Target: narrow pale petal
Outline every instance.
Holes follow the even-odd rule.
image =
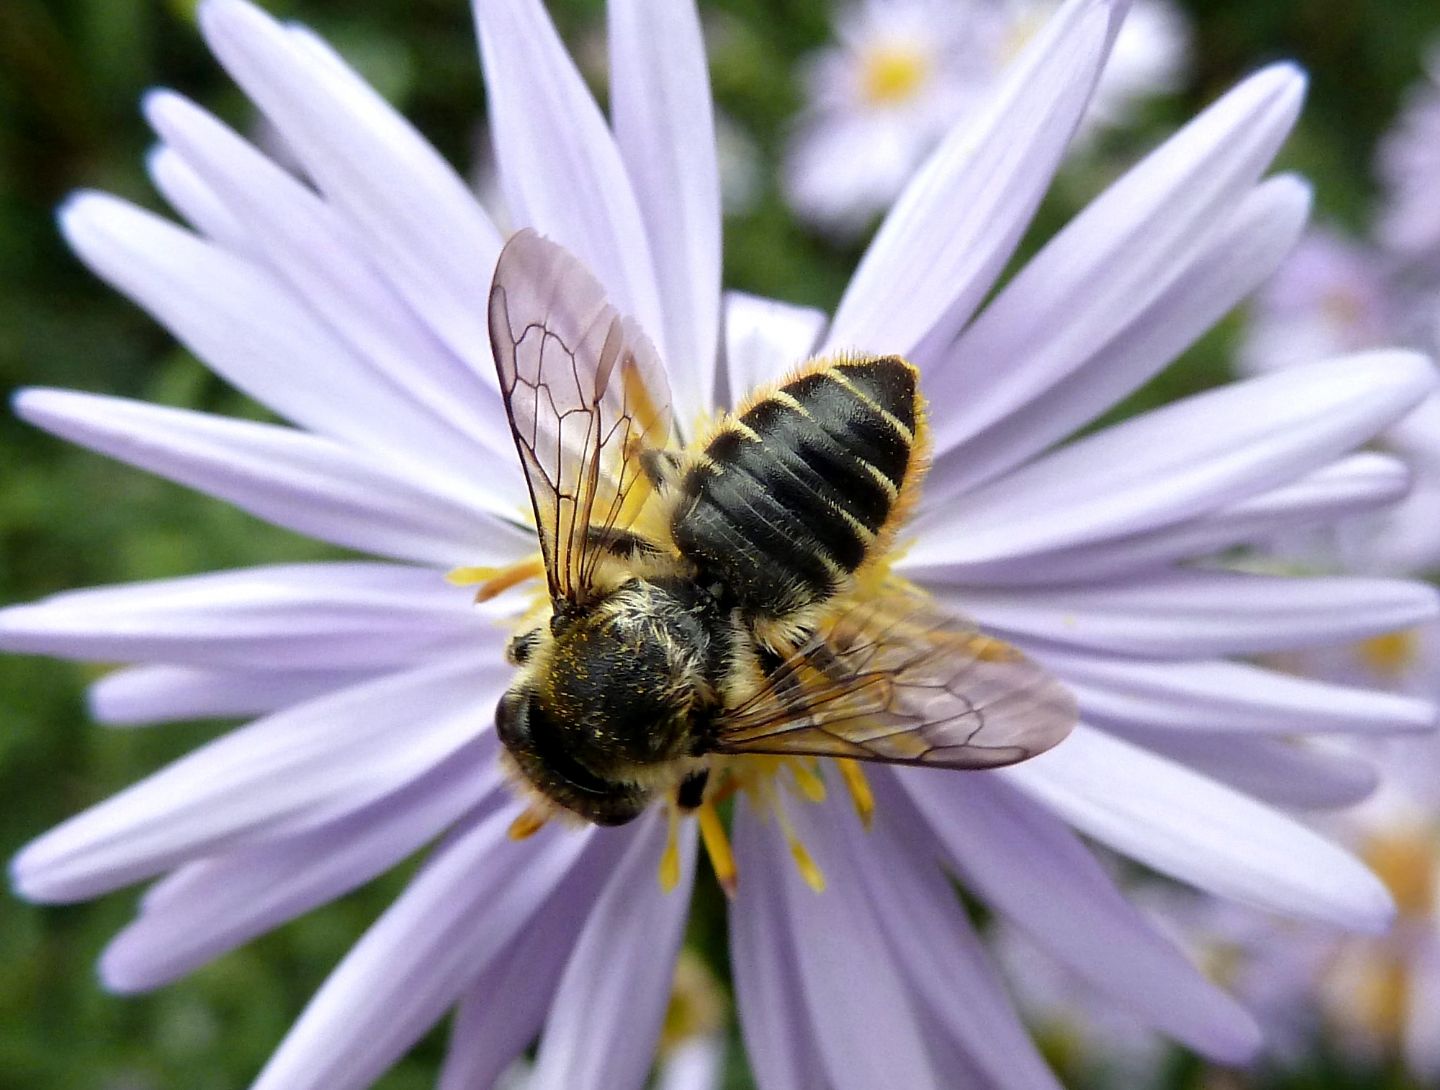
[[[1407,352],[1361,354],[1284,370],[1203,393],[1132,419],[1070,444],[970,494],[949,518],[931,520],[928,532],[943,535],[947,555],[956,563],[1012,558],[1139,533],[1190,518],[1285,483],[1369,439],[1402,416],[1436,387],[1437,373],[1428,359]]]
[[[1290,483],[1185,520],[1122,537],[1049,551],[1037,556],[998,557],[987,561],[950,563],[947,548],[936,547],[943,534],[926,535],[922,520],[920,542],[901,562],[909,577],[947,582],[1021,586],[1107,580],[1135,572],[1170,567],[1177,561],[1211,556],[1239,546],[1272,544],[1283,531],[1329,524],[1394,503],[1410,492],[1413,475],[1403,460],[1375,452],[1365,451],[1342,458]]]
[[[672,389],[677,397],[677,418],[688,427],[697,413],[715,404],[721,272],[721,216],[716,141],[706,56],[697,9],[691,0],[616,0],[608,5],[612,118],[618,146],[636,194],[654,259]]]
[[[934,589],[945,602],[1002,633],[1098,651],[1158,658],[1203,658],[1217,655],[1256,654],[1341,643],[1408,628],[1437,616],[1436,590],[1418,582],[1354,577],[1286,578],[1224,571],[1179,570],[1130,580],[1062,587],[990,589],[986,588]]]
[[[578,936],[595,897],[619,859],[629,834],[598,832],[592,835],[590,846],[509,947],[475,979],[460,1002],[452,1028],[450,1044],[438,1082],[438,1090],[468,1090],[495,1085],[501,1074],[538,1036]]]
[[[91,716],[103,725],[129,727],[194,719],[244,717],[265,714],[365,680],[372,670],[288,670],[280,668],[257,670],[234,670],[160,665],[146,665],[115,670],[91,685],[88,696]],[[0,633],[5,624],[0,618]]]
[[[431,415],[439,434],[431,438],[436,447],[454,449],[460,466],[469,467],[484,450],[510,457],[510,442],[492,368],[480,375],[443,345],[411,312],[369,261],[348,222],[320,197],[208,113],[175,93],[159,91],[146,96],[145,114],[157,132],[203,178],[246,225],[258,258],[296,291],[322,321],[376,372],[376,381],[387,383],[396,397],[407,400]],[[524,501],[517,478],[515,503]]]
[[[847,805],[830,805],[828,819],[844,832],[847,849],[869,896],[877,918],[888,923],[884,930],[914,993],[953,1042],[984,1075],[985,1085],[1001,1090],[1059,1090],[1059,1083],[1040,1055],[1009,1000],[1004,983],[994,969],[953,888],[934,858],[934,843],[923,825],[907,823],[908,810],[880,808],[870,829],[862,829]]]
[[[748,1059],[760,1085],[769,1090],[813,1090],[823,1069],[820,1048],[805,1008],[794,948],[786,926],[788,917],[782,884],[791,861],[770,842],[780,835],[772,824],[766,825],[744,801],[735,806],[733,831],[736,857],[744,875],[728,917],[737,1011]]]
[[[493,373],[483,304],[500,245],[499,234],[463,181],[427,142],[333,53],[317,64],[321,53],[244,0],[205,0],[200,9],[200,26],[217,57],[283,135],[329,202],[347,216],[378,269],[459,358],[481,376]]]
[[[507,678],[498,654],[477,657],[469,655],[332,694],[257,721],[213,741],[135,785],[73,817],[30,844],[12,861],[12,880],[25,897],[50,903],[82,900],[159,873],[184,861],[242,845],[247,835],[263,834],[312,809],[340,799],[342,809],[357,809],[418,777],[484,731]]]
[[[13,405],[20,418],[66,439],[213,496],[276,525],[362,552],[445,567],[513,562],[535,549],[533,533],[520,525],[522,510],[507,504],[505,487],[490,485],[479,472],[466,501],[434,492],[375,456],[296,429],[72,391],[33,389],[19,392]],[[488,475],[519,479],[518,467],[512,472]]]
[[[926,385],[932,396],[959,386],[969,371],[984,371],[958,402],[940,398],[949,409],[986,396],[997,366],[1011,366],[1026,373],[1035,390],[1027,402],[971,437],[948,412],[936,416],[936,465],[927,490],[930,506],[943,506],[956,495],[993,478],[1061,440],[1127,396],[1168,365],[1268,278],[1291,252],[1309,215],[1310,193],[1304,182],[1282,175],[1262,183],[1214,221],[1197,225],[1202,242],[1157,255],[1155,271],[1144,287],[1110,298],[1085,290],[1090,280],[1118,276],[1131,261],[1100,250],[1089,277],[1065,283],[1067,295],[1056,311],[1067,315],[1062,323],[1041,328],[1023,320],[1024,307],[1015,306],[1013,320],[987,325],[983,314],[974,330],[957,341],[955,366],[941,369]],[[1094,317],[1078,308],[1105,303],[1111,309]],[[1009,287],[996,298],[1010,300]],[[1035,290],[1052,290],[1042,281]],[[1009,353],[987,358],[986,352]],[[981,339],[988,329],[991,344]]]
[[[444,845],[332,973],[255,1082],[252,1090],[358,1090],[368,1086],[440,1018],[486,968],[504,955],[577,860],[589,841],[589,830],[550,827],[527,841],[512,841],[507,832],[521,804],[514,803],[491,814]]]
[[[356,562],[266,566],[171,579],[64,592],[41,601],[0,611],[0,645],[11,651],[106,662],[154,660],[176,665],[218,666],[239,669],[386,669],[422,662],[451,649],[495,650],[503,637],[492,617],[473,608],[464,589],[452,587],[433,569]]]
[[[599,278],[618,310],[637,319],[667,361],[675,351],[667,339],[649,241],[633,187],[613,135],[538,0],[479,0],[474,6],[502,189],[517,225],[530,226],[570,250]]]
[[[908,770],[893,777],[905,794],[891,790],[888,777],[874,780],[880,806],[903,808],[911,802],[945,848],[968,888],[1027,933],[1033,941],[1081,975],[1094,989],[1118,1002],[1151,1025],[1214,1059],[1234,1063],[1250,1058],[1261,1043],[1259,1028],[1241,1006],[1200,974],[1181,953],[1137,912],[1082,844],[1060,822],[989,773],[966,774]]]
[[[400,394],[393,377],[379,375],[319,322],[289,289],[266,270],[133,205],[107,195],[91,193],[72,197],[61,213],[61,225],[68,242],[91,269],[144,308],[227,382],[297,424],[411,467],[424,478],[462,494],[482,493],[462,471],[483,456],[484,448],[438,429],[434,417]]]
[[[818,806],[805,804],[791,807],[791,817],[801,840],[826,878],[824,892],[813,891],[801,878],[796,867],[784,861],[782,883],[802,991],[819,1042],[824,1069],[834,1090],[871,1090],[882,1085],[918,1090],[946,1085],[935,1070],[919,1027],[919,1011],[883,937],[893,922],[874,913],[845,846]],[[771,850],[785,859],[785,846],[777,830],[771,830]],[[843,956],[837,956],[837,943],[843,935]]]
[[[668,817],[659,806],[638,821],[630,843],[592,907],[558,987],[537,1052],[534,1075],[537,1085],[563,1087],[567,1090],[599,1090],[642,1085],[653,1061],[671,991],[675,960],[689,908],[695,861],[695,822],[685,821],[682,831],[680,883],[671,891],[662,890],[657,877],[668,831]]]
[[[725,332],[726,376],[729,404],[736,408],[755,388],[779,381],[787,372],[811,356],[826,317],[821,311],[738,292],[728,292],[725,297]]]
[[[1081,725],[1061,747],[999,773],[1049,807],[1082,832],[1159,871],[1213,893],[1265,909],[1364,931],[1381,931],[1393,917],[1393,905],[1381,882],[1352,856],[1277,811],[1176,763]]]
[[[494,736],[486,734],[398,792],[336,822],[303,833],[190,864],[160,885],[174,882],[184,888],[170,896],[162,892],[147,897],[141,915],[110,943],[101,959],[100,972],[107,987],[120,992],[145,991],[171,982],[213,959],[321,904],[330,902],[400,863],[485,799],[494,807],[508,797],[496,759]]]
[[[946,354],[933,386],[953,410],[935,425],[939,451],[1005,417],[1062,379],[1133,320],[1219,224],[1236,208],[1274,155],[1298,114],[1304,88],[1303,76],[1291,66],[1276,66],[1250,78],[1206,110],[1095,201],[1026,266]]]
[[[1247,664],[1215,660],[1174,662],[1084,654],[1043,647],[1035,657],[1059,676],[1077,697],[1086,720],[1102,726],[1117,725],[1180,732],[1222,731],[1286,736],[1310,733],[1362,735],[1427,731],[1436,726],[1436,706],[1430,702],[1394,694],[1329,683]]]
[[[152,150],[146,161],[151,180],[169,205],[200,234],[237,253],[246,254],[252,249],[253,243],[246,228],[208,183],[173,149],[160,146]]]
[[[826,340],[826,351],[853,350],[910,354],[937,325],[959,328],[989,291],[1043,196],[1091,93],[1123,6],[1096,0],[1072,0],[1062,8],[1013,65],[987,105],[967,116],[932,155],[897,201],[865,255],[840,304]]]
[[[1134,729],[1113,731],[1116,735],[1231,786],[1256,799],[1282,807],[1306,810],[1323,810],[1352,806],[1370,796],[1379,784],[1379,774],[1374,764],[1353,750],[1322,748],[1317,742],[1269,737],[1239,737],[1229,734]]]

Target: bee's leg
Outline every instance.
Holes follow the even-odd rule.
[[[586,544],[588,548],[598,548],[618,559],[632,561],[662,555],[662,551],[653,542],[631,531],[611,528],[607,529],[593,525],[586,528]]]
[[[688,775],[678,787],[676,793],[676,804],[680,810],[688,812],[694,810],[700,806],[703,801],[709,777],[709,768]]]
[[[656,491],[663,494],[680,476],[683,465],[681,456],[674,452],[656,449],[647,449],[639,453],[638,460],[641,470]]]

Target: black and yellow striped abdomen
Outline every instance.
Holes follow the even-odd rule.
[[[760,616],[787,618],[846,590],[860,566],[888,543],[918,480],[922,449],[923,412],[914,367],[898,357],[841,359],[817,364],[750,401],[736,417],[726,419],[682,480],[671,528],[676,546],[696,567],[702,582],[722,585],[733,604]]]

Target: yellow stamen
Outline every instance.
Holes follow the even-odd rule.
[[[860,81],[862,98],[870,104],[878,106],[895,105],[912,99],[930,76],[932,61],[925,51],[911,43],[891,42],[874,47],[862,60]]]
[[[802,795],[809,801],[815,803],[823,802],[826,797],[825,784],[808,763],[802,760],[793,760],[789,762],[790,770]]]
[[[737,888],[737,871],[733,854],[726,830],[712,801],[705,801],[696,811],[702,841],[719,884],[727,897],[733,899]]]
[[[859,762],[850,759],[836,758],[835,763],[849,792],[854,808],[864,827],[868,830],[872,826],[875,806],[873,794],[864,771]]]
[[[807,850],[794,829],[782,805],[777,796],[773,809],[794,861],[803,879],[815,893],[823,893],[826,887],[823,873]]]
[[[659,869],[659,882],[663,891],[667,893],[672,892],[679,883],[681,868],[678,835],[679,820],[677,807],[673,803],[667,806],[668,831],[666,845],[661,858]]]
[[[508,831],[508,835],[511,840],[519,841],[527,839],[535,834],[547,823],[550,815],[546,812],[534,807],[529,807],[516,817]]]
[[[1401,677],[1417,660],[1419,651],[1418,633],[1413,628],[1376,636],[1359,644],[1359,656],[1364,664],[1376,675],[1390,679]]]
[[[455,586],[478,586],[475,597],[476,603],[487,601],[521,583],[544,574],[543,560],[537,556],[505,567],[462,567],[454,569],[446,575],[446,580]]]

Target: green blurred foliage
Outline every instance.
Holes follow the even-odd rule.
[[[76,188],[101,188],[159,208],[145,177],[144,156],[152,140],[138,112],[139,97],[150,86],[176,87],[245,129],[254,118],[197,38],[192,0],[0,0],[0,388],[55,384],[222,412],[255,412],[174,345],[163,330],[80,268],[59,239],[53,211]],[[247,1084],[325,974],[404,883],[392,875],[150,997],[120,998],[102,991],[93,968],[101,948],[132,914],[133,894],[70,907],[36,908],[10,899],[0,914],[0,1090],[229,1089]],[[1064,175],[1025,247],[1030,250],[1120,169],[1244,73],[1269,59],[1293,57],[1313,73],[1309,109],[1281,164],[1312,177],[1320,216],[1362,230],[1375,192],[1370,168],[1374,143],[1421,67],[1420,49],[1440,36],[1440,7],[1430,0],[1320,4],[1278,0],[1189,0],[1196,33],[1195,76],[1183,92],[1153,106],[1137,131],[1108,136],[1097,159]],[[24,428],[6,413],[0,422],[0,598],[13,603],[71,587],[331,555],[332,551]],[[773,182],[784,133],[800,101],[796,60],[828,40],[830,7],[824,0],[714,0],[705,6],[717,103],[756,141],[764,180],[757,206],[726,224],[726,283],[819,306],[833,306],[860,251],[810,234],[790,217]],[[7,857],[29,838],[217,733],[212,724],[120,732],[89,725],[83,695],[92,669],[37,658],[0,657],[0,854]],[[462,169],[471,164],[483,99],[468,10],[462,0],[370,0],[366,4],[273,0],[271,10],[310,23],[328,37]],[[1222,1077],[1177,1052],[1170,1087],[1249,1086],[1313,1090],[1406,1085],[1394,1070],[1348,1071],[1336,1057],[1318,1057],[1300,1073]],[[1233,318],[1121,409],[1125,413],[1212,385],[1226,375]],[[551,11],[582,57],[592,56],[603,21],[603,0],[552,0]],[[380,1083],[389,1090],[430,1086],[443,1043],[438,1031]],[[702,900],[692,923],[691,937],[723,969],[723,914],[715,900]],[[736,1042],[726,1087],[751,1086]],[[1104,1085],[1104,1075],[1071,1069],[1076,1086]]]

